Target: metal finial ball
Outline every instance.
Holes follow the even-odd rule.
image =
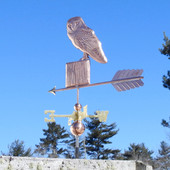
[[[71,133],[75,136],[79,136],[82,135],[85,130],[85,128],[84,124],[80,121],[76,121],[71,125],[70,129]]]
[[[80,111],[82,107],[82,105],[78,103],[77,102],[74,106],[74,108],[76,111]]]

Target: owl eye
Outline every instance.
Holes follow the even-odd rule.
[[[71,28],[71,24],[68,24],[68,27]]]

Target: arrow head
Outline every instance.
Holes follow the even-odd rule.
[[[56,91],[56,85],[54,88],[48,91],[48,92],[53,94],[56,95],[55,89]]]

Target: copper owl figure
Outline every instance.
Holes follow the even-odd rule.
[[[83,52],[83,58],[80,60],[83,60],[88,59],[88,55],[89,56],[99,63],[107,63],[107,59],[103,51],[101,43],[95,34],[93,30],[86,26],[82,18],[80,17],[74,17],[70,19],[69,19],[67,23],[67,34],[69,38],[75,47],[79,49]]]

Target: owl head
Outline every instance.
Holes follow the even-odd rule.
[[[74,17],[70,19],[69,19],[67,23],[67,30],[69,33],[73,32],[77,30],[77,28],[83,27],[87,27],[86,26],[82,18],[80,17]]]

